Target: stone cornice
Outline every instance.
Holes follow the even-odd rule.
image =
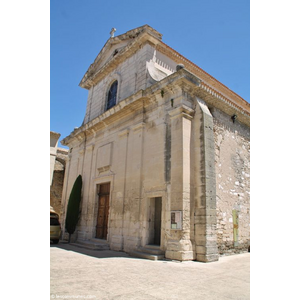
[[[61,135],[62,134],[52,131],[50,131],[50,138],[51,136],[58,139]]]
[[[204,82],[208,86],[215,91],[227,98],[227,100],[233,104],[237,105],[246,112],[250,113],[250,104],[245,100],[209,74],[192,62],[183,56],[166,44],[159,40],[156,46],[156,50],[164,54],[172,59],[179,64],[180,63],[185,65],[185,68],[194,74]]]
[[[96,58],[93,64],[91,65],[79,84],[80,87],[88,89],[92,86],[96,84],[107,75],[116,68],[116,66],[123,62],[134,54],[138,50],[147,43],[157,43],[161,38],[161,34],[149,26],[146,25],[139,28],[138,27],[139,31],[134,32],[134,37],[130,35],[132,35],[134,30],[128,32],[120,36],[113,38],[109,39]],[[103,66],[99,70],[94,73],[94,71],[97,67],[101,60],[102,55],[104,55],[104,52],[108,51],[110,45],[117,44],[122,38],[125,39],[133,38],[134,39],[124,47]]]
[[[144,96],[158,92],[163,88],[172,87],[172,85],[180,86],[182,90],[187,91],[194,96],[197,96],[207,102],[210,107],[215,107],[230,115],[236,114],[238,116],[238,120],[245,125],[250,126],[250,113],[238,104],[233,102],[223,94],[217,91],[202,81],[192,73],[185,69],[181,69],[157,83],[153,85],[146,89],[143,93]]]
[[[139,123],[132,126],[131,129],[134,131],[138,131],[142,129],[143,127],[144,129],[145,123],[146,122],[139,122]]]
[[[192,91],[192,95],[201,98],[206,102],[208,106],[215,107],[230,115],[237,114],[239,122],[246,124],[248,127],[250,124],[250,116],[248,112],[243,110],[243,108],[231,102],[222,94],[209,87],[193,74],[185,69],[181,69],[153,85],[144,90],[141,90],[120,102],[109,110],[73,131],[68,137],[64,138],[61,142],[62,145],[69,145],[76,141],[82,142],[86,135],[91,135],[100,130],[112,124],[116,121],[129,116],[149,105],[154,101],[156,95],[160,95],[161,90],[165,88],[170,90],[174,87],[180,87],[183,91],[185,90]],[[190,107],[186,109],[182,104],[181,113],[185,113],[188,116],[192,116]]]
[[[203,82],[202,82],[199,87],[195,89],[194,94],[196,96],[197,96],[202,99],[207,103],[209,107],[215,107],[219,109],[227,114],[231,116],[235,114],[240,122],[246,124],[244,125],[250,126],[250,112],[245,110],[244,108],[237,104],[231,101],[225,96],[220,93],[207,85]]]
[[[73,131],[68,137],[64,138],[61,142],[62,145],[68,145],[76,141],[82,142],[86,135],[92,135],[99,130],[103,129],[117,121],[121,119],[129,116],[146,106],[149,101],[150,100],[142,95],[142,91],[138,91],[137,93],[123,100],[118,104],[94,119],[78,128]]]
[[[180,86],[182,90],[186,90],[194,96],[197,96],[202,99],[211,107],[216,107],[230,116],[236,114],[240,122],[250,127],[250,112],[243,107],[238,104],[233,102],[227,97],[223,94],[209,86],[201,80],[196,76],[185,69],[181,69],[157,83],[151,86],[144,91],[143,94],[145,96],[148,94],[154,93],[160,91],[164,87],[175,85]]]

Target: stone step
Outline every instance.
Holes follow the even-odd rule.
[[[129,255],[133,257],[137,257],[142,258],[153,260],[160,260],[164,259],[164,255],[162,254],[157,255],[144,252],[138,251],[133,251],[129,252]]]
[[[108,250],[110,249],[108,244],[106,240],[90,239],[92,240],[78,240],[74,243],[70,243],[73,245],[83,248],[93,250]]]
[[[160,249],[160,245],[148,244],[144,246],[145,248],[154,249]]]
[[[147,253],[157,255],[164,255],[165,252],[162,250],[161,250],[159,246],[154,246],[150,245],[150,246],[147,245],[143,247],[139,247],[138,250],[138,251]]]
[[[107,240],[103,239],[93,238],[88,241],[92,242],[96,244],[103,245],[108,245],[108,244]]]

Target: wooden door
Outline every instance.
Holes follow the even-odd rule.
[[[155,205],[154,222],[154,244],[156,245],[160,245],[161,233],[161,219],[162,203],[162,199],[161,197],[157,197],[156,199],[155,197]]]
[[[99,190],[98,195],[99,196],[98,201],[98,213],[97,217],[96,234],[96,238],[102,239],[106,239],[107,237],[108,222],[109,208],[110,187],[110,183],[104,183],[106,184],[101,184],[98,189]]]

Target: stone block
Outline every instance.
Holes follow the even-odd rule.
[[[199,254],[203,255],[207,255],[218,254],[218,250],[216,242],[215,245],[211,246],[196,246],[196,251],[197,255]]]
[[[195,236],[208,235],[213,235],[211,236],[215,235],[216,229],[216,224],[215,226],[213,225],[209,226],[205,226],[202,224],[195,224]]]
[[[216,245],[217,241],[217,237],[215,234],[214,236],[208,235],[205,235],[201,236],[197,236],[195,239],[196,246],[201,246],[212,247]]]
[[[196,259],[197,261],[202,262],[211,262],[218,261],[219,259],[219,254],[211,254],[205,255],[201,254],[197,254]]]
[[[216,224],[217,222],[217,218],[214,214],[213,216],[206,215],[204,216],[195,216],[194,219],[194,224]]]
[[[178,251],[173,251],[167,250],[165,253],[165,257],[168,259],[174,260],[185,261],[193,260],[193,251],[182,251],[176,252]]]
[[[192,245],[190,240],[168,240],[167,245],[167,250],[178,252],[183,251],[188,251],[192,250]]]

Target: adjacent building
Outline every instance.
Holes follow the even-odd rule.
[[[57,151],[58,140],[60,136],[60,134],[52,131],[50,131],[50,186],[51,186],[53,178],[53,175],[55,163],[56,159]]]
[[[50,187],[50,205],[54,211],[58,213],[59,214],[61,213],[62,205],[61,207],[64,178],[66,161],[68,157],[68,150],[63,148],[57,147],[56,150],[55,159],[52,166],[52,181]]]

